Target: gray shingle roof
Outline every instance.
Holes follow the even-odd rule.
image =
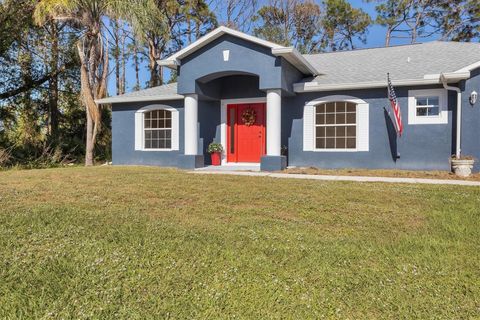
[[[112,103],[124,102],[141,101],[169,100],[180,100],[184,98],[182,95],[177,95],[177,83],[168,84],[141,90],[128,93],[121,95],[97,100],[96,102],[101,104]]]
[[[304,55],[305,59],[319,71],[320,75],[312,79],[305,79],[304,82],[316,82],[319,86],[313,91],[322,90],[322,87],[327,89],[332,86],[348,88],[352,84],[357,84],[362,88],[369,83],[386,83],[386,74],[390,73],[392,81],[411,80],[419,80],[424,79],[426,75],[437,75],[441,73],[447,73],[454,72],[480,61],[480,43],[443,42],[435,41],[427,43],[380,48],[362,49],[350,51],[345,51],[308,55]],[[137,91],[95,101],[100,104],[139,101],[178,100],[183,99],[182,95],[177,95],[177,82],[152,88]]]
[[[385,81],[386,73],[390,73],[392,79],[398,80],[423,79],[425,75],[453,72],[480,61],[480,43],[467,43],[434,41],[429,43],[379,48],[365,49],[307,55],[303,56],[322,74],[313,79],[319,84],[336,84],[362,82]]]

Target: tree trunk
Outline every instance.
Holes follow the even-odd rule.
[[[49,81],[48,112],[49,124],[48,129],[51,139],[55,142],[57,142],[58,136],[58,100],[59,96],[58,79],[58,62],[59,58],[58,27],[55,22],[52,21],[50,31],[51,29],[51,54],[49,66],[50,68],[50,72],[54,74]]]
[[[385,47],[389,47],[390,46],[391,36],[391,29],[389,28],[387,28],[385,42]]]
[[[120,62],[120,56],[119,29],[118,21],[114,19],[113,26],[114,45],[115,45],[113,56],[115,63],[116,88],[116,95],[120,95],[121,93]]]
[[[121,94],[124,94],[126,90],[126,61],[127,57],[126,50],[125,41],[126,43],[126,37],[125,30],[122,35],[121,42],[121,50],[122,48],[121,55],[121,64],[122,68],[121,83]]]
[[[140,90],[139,70],[138,48],[136,37],[134,36],[132,42],[133,40],[133,54],[135,73],[135,79],[136,81],[135,86],[135,90]]]
[[[94,141],[93,133],[94,131],[93,117],[91,115],[88,108],[86,108],[86,118],[87,122],[86,135],[86,145],[85,162],[85,166],[93,166]]]
[[[148,42],[149,46],[149,64],[150,76],[149,87],[154,87],[159,85],[158,69],[157,58],[156,46],[156,42],[154,38],[156,36],[152,35]]]
[[[101,118],[100,110],[95,102],[95,98],[99,98],[98,93],[103,94],[105,77],[105,66],[108,62],[108,52],[103,55],[105,56],[97,56],[97,46],[103,45],[95,40],[88,40],[89,46],[88,50],[84,47],[82,41],[77,42],[77,47],[81,63],[80,67],[81,81],[81,89],[83,101],[86,108],[86,118],[87,122],[86,137],[85,166],[92,166],[94,158],[94,149],[96,137]],[[103,71],[98,70],[99,65],[97,59],[97,58],[102,59],[105,63]],[[85,53],[88,52],[88,59]]]

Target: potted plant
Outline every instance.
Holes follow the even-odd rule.
[[[462,156],[458,159],[454,154],[451,159],[451,163],[452,169],[455,174],[460,177],[467,177],[471,175],[473,166],[474,164],[474,158],[470,156]]]
[[[213,142],[209,144],[207,151],[211,156],[211,161],[212,165],[217,166],[219,166],[221,163],[221,153],[223,152],[223,148],[222,144],[214,142]]]

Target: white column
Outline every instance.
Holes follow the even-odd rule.
[[[281,156],[281,90],[276,89],[274,90],[268,90],[267,93],[266,120],[267,142],[266,141],[267,149],[267,156]]]
[[[185,121],[184,120],[185,126],[184,130],[185,132],[185,155],[196,155],[198,151],[198,95],[195,94],[185,95],[184,101]]]

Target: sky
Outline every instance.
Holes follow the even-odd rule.
[[[380,47],[384,46],[385,40],[385,28],[378,25],[373,25],[368,28],[367,41],[366,45],[358,41],[356,42],[356,48],[365,48]],[[348,0],[354,8],[360,8],[370,15],[373,21],[376,16],[375,7],[375,3],[367,3],[362,0]],[[131,60],[127,66],[127,92],[130,92],[135,83],[135,74]],[[142,88],[144,88],[149,78],[147,63],[145,60],[140,69],[140,81]],[[115,95],[115,74],[111,73],[108,85],[108,91],[110,96]],[[392,39],[391,45],[399,45],[408,43],[408,39]],[[219,22],[223,21],[221,16],[218,18]],[[429,41],[435,39],[423,39],[423,41]],[[168,72],[165,79],[169,78]],[[110,69],[113,70],[113,64]]]

